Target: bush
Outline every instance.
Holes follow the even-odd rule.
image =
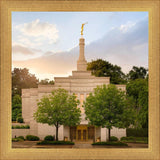
[[[21,117],[17,117],[17,122],[22,123],[23,123],[23,118]]]
[[[25,129],[25,127],[26,126],[22,125],[21,124],[20,129]]]
[[[138,129],[132,128],[128,128],[126,129],[127,137],[133,136],[134,137],[148,137],[148,128],[142,128]]]
[[[12,138],[12,140],[13,142],[24,141],[24,139],[18,137],[16,138]]]
[[[125,143],[121,142],[98,142],[91,144],[94,145],[107,145],[120,146],[129,146]]]
[[[17,125],[13,127],[16,129],[21,129],[21,126]]]
[[[40,141],[42,142],[38,142],[37,145],[74,145],[74,142],[68,141]]]
[[[25,136],[20,136],[16,138],[20,139],[25,140],[24,137]]]
[[[27,135],[26,138],[27,140],[32,141],[38,141],[39,139],[39,137],[32,135]]]
[[[118,138],[114,136],[111,136],[110,139],[110,141],[118,141]]]
[[[27,125],[26,124],[25,129],[30,129],[30,127],[31,126]]]
[[[135,139],[135,137],[131,136],[129,137],[121,137],[120,141],[121,139],[121,141],[130,140],[134,141]]]
[[[15,125],[17,126],[12,126],[12,129],[29,129],[31,127],[28,125]]]
[[[18,142],[20,140],[16,138],[12,138],[12,142]]]
[[[51,135],[49,135],[45,137],[44,140],[47,141],[54,141],[55,139],[55,137]]]

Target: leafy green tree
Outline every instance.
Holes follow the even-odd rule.
[[[21,89],[24,88],[34,88],[38,86],[38,79],[32,74],[28,72],[30,71],[26,68],[20,69],[22,68],[14,68],[14,70],[12,72],[12,96],[16,95],[17,94],[21,95]]]
[[[148,81],[145,79],[135,79],[137,80],[129,81],[126,86],[127,94],[129,96],[134,98],[135,102],[135,108],[138,108],[139,98],[140,92],[141,92],[147,87],[148,89]]]
[[[91,70],[93,75],[97,76],[98,77],[110,77],[110,80],[112,84],[122,84],[126,83],[125,76],[126,75],[122,72],[121,67],[120,67],[116,65],[114,65],[106,61],[101,59],[97,59],[97,60],[90,62],[87,64],[87,70]]]
[[[134,100],[134,107],[136,111],[137,115],[135,121],[136,119],[136,127],[139,127],[148,128],[148,79],[135,79],[137,80],[133,80],[129,81],[126,87],[127,91],[127,95],[133,98]]]
[[[146,69],[143,67],[139,67],[133,66],[132,70],[130,71],[129,72],[127,76],[128,79],[131,80],[139,79],[143,79],[147,78],[148,74],[148,69]]]
[[[16,121],[17,117],[22,117],[22,104],[20,95],[14,95],[12,99],[12,121]]]
[[[84,103],[86,118],[87,119],[89,120],[90,124],[97,126],[100,126],[108,128],[108,138],[110,142],[110,131],[114,125],[114,127],[116,127],[120,128],[124,128],[130,125],[133,121],[133,108],[128,105],[129,104],[126,98],[126,94],[115,86],[116,85],[111,84],[106,87],[106,85],[101,86],[97,86],[97,88],[95,88],[94,93],[89,95]]]
[[[80,123],[80,120],[81,112],[79,108],[77,108],[77,106],[79,103],[78,99],[77,101],[75,94],[71,95],[64,89],[56,89],[58,90],[54,90],[51,95],[47,96],[44,96],[38,103],[38,108],[34,115],[35,120],[40,123],[47,123],[48,125],[55,126],[56,128],[56,141],[58,141],[58,128],[62,125],[70,126],[74,126]]]
[[[148,86],[145,86],[141,92],[139,94],[138,105],[139,103],[139,111],[137,117],[138,121],[137,119],[138,123],[139,121],[140,127],[144,128],[148,128]]]
[[[54,81],[52,79],[50,82],[50,80],[46,78],[46,79],[40,81],[39,84],[43,85],[54,84]]]

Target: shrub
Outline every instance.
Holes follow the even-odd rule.
[[[22,123],[23,123],[23,118],[21,117],[17,117],[17,122]]]
[[[38,141],[39,139],[39,137],[32,135],[27,135],[26,138],[27,140],[32,141]]]
[[[133,136],[136,137],[148,137],[148,128],[142,128],[138,129],[132,128],[128,128],[126,129],[127,137]]]
[[[13,142],[24,141],[24,139],[18,137],[16,138],[12,138],[12,140]]]
[[[25,129],[25,126],[23,125],[20,126],[21,129]]]
[[[107,145],[120,146],[129,146],[125,143],[121,142],[113,142],[109,141],[111,142],[98,142],[91,144],[94,145]]]
[[[17,125],[13,127],[16,129],[20,129],[22,127]]]
[[[30,129],[30,127],[31,126],[27,125],[26,124],[25,129]]]
[[[129,137],[121,137],[120,141],[121,139],[121,141],[130,140],[134,141],[135,139],[135,137],[131,136]]]
[[[12,142],[17,142],[20,141],[16,138],[12,138]]]
[[[111,136],[110,139],[110,141],[118,141],[118,138],[114,136]]]
[[[28,125],[15,125],[17,126],[12,126],[12,129],[29,129],[31,127]]]
[[[74,145],[74,142],[68,141],[40,141],[42,142],[38,142],[37,145]]]
[[[16,138],[20,139],[24,140],[24,136],[20,136]]]
[[[44,140],[47,141],[54,141],[55,139],[55,137],[51,135],[49,135],[45,137]]]

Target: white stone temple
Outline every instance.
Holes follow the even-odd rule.
[[[91,71],[87,71],[87,62],[85,59],[85,54],[84,50],[85,46],[85,40],[82,36],[79,40],[79,58],[77,62],[77,69],[76,71],[72,71],[72,75],[68,77],[55,77],[55,84],[53,85],[38,85],[38,88],[22,89],[22,116],[24,120],[25,123],[30,125],[30,129],[26,132],[28,133],[23,133],[23,136],[29,134],[38,136],[41,139],[48,135],[55,135],[56,133],[55,127],[51,126],[47,124],[41,124],[36,122],[33,117],[33,113],[37,110],[37,99],[41,99],[44,95],[49,94],[54,90],[58,89],[59,88],[63,88],[67,90],[70,94],[75,93],[80,102],[80,105],[78,106],[81,110],[81,117],[82,119],[80,125],[76,126],[77,127],[60,126],[58,136],[59,140],[64,140],[64,137],[67,137],[68,140],[79,141],[87,141],[95,139],[95,142],[98,138],[102,141],[106,141],[108,132],[106,128],[91,126],[88,125],[88,121],[85,120],[85,112],[83,106],[82,108],[83,103],[88,95],[89,95],[89,93],[93,92],[97,85],[110,84],[110,77],[96,77],[92,75],[91,76]],[[118,138],[122,138],[120,137],[126,136],[126,129],[122,129],[114,128],[111,131],[111,136],[115,136]],[[117,88],[119,88],[125,91],[127,86],[123,85],[117,85]],[[13,133],[12,137],[21,135],[19,134],[21,133]]]

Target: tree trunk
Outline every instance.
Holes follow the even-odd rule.
[[[110,131],[111,131],[109,127],[108,132],[108,139],[110,142]]]
[[[96,141],[96,127],[94,125],[94,130],[93,143],[97,142]]]
[[[58,124],[57,122],[56,129],[56,141],[58,141]]]

